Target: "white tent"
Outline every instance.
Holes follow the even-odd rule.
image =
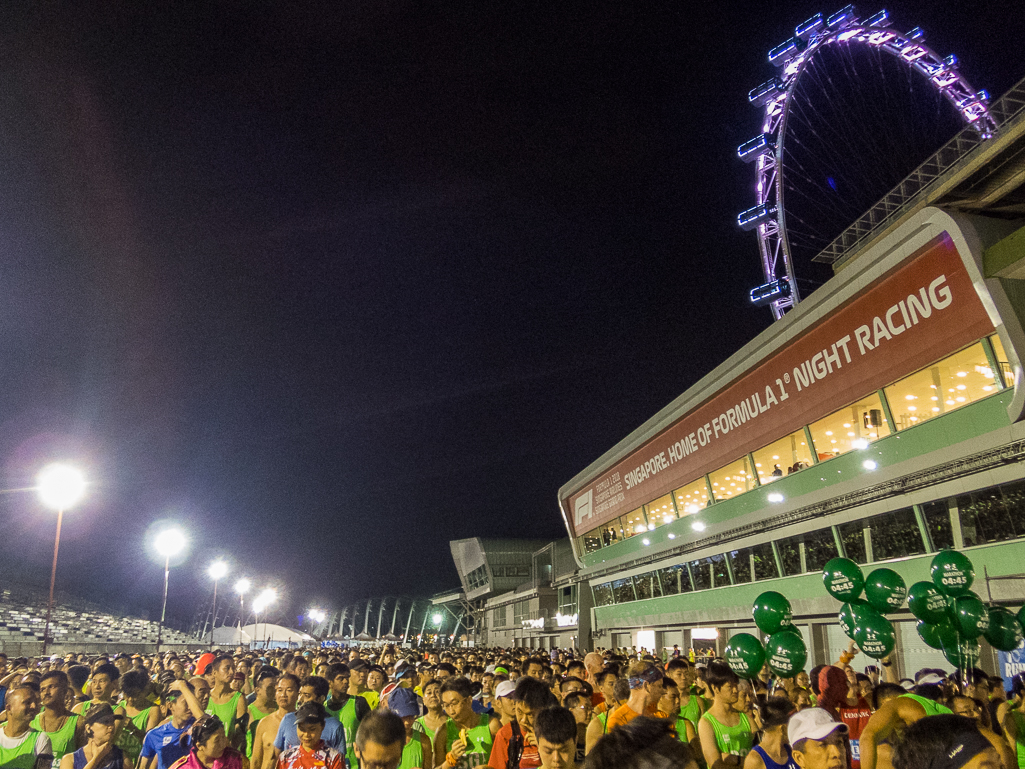
[[[224,647],[242,645],[247,646],[252,642],[252,638],[250,634],[244,630],[240,630],[237,626],[220,626],[213,629],[213,644]]]
[[[289,644],[296,644],[300,645],[316,641],[312,636],[280,625],[263,623],[256,625],[248,625],[243,627],[243,631],[251,637],[255,647],[262,647],[266,644],[272,646],[277,646]]]

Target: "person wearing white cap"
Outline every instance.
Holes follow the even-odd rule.
[[[849,729],[846,725],[836,721],[826,710],[819,708],[809,708],[795,714],[790,718],[788,726],[788,737],[792,748],[793,758],[801,769],[847,769],[847,752],[843,741]]]
[[[506,680],[499,683],[496,687],[493,701],[493,712],[500,718],[492,720],[491,725],[493,736],[504,726],[515,720],[515,701],[513,697],[516,687],[515,682]]]

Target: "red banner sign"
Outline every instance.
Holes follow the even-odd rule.
[[[570,498],[567,511],[575,537],[604,524],[780,438],[991,333],[994,329],[950,237],[943,233],[867,292],[851,301],[644,445]]]

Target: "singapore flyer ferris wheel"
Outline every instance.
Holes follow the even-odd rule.
[[[893,30],[886,10],[862,20],[851,5],[826,18],[818,14],[796,27],[793,37],[769,52],[769,62],[779,69],[777,75],[749,92],[749,102],[764,110],[761,133],[737,148],[738,157],[755,167],[757,204],[738,215],[737,222],[742,229],[756,232],[765,283],[750,292],[753,304],[770,307],[777,320],[802,299],[795,253],[812,241],[806,234],[817,225],[814,217],[800,210],[800,203],[820,209],[828,202],[845,197],[839,173],[815,172],[809,168],[808,147],[816,146],[827,162],[840,163],[859,152],[815,143],[828,130],[849,140],[859,119],[846,104],[834,111],[807,105],[808,82],[820,83],[828,95],[842,95],[859,84],[849,82],[860,77],[855,56],[873,56],[869,72],[885,80],[887,73],[881,65],[901,70],[904,81],[889,72],[890,81],[900,80],[905,91],[913,86],[944,107],[945,118],[957,126],[969,125],[985,140],[996,134],[996,124],[988,110],[988,93],[975,90],[960,72],[956,55],[941,57],[926,44],[924,32],[917,27],[902,35]],[[877,158],[862,157],[859,172],[870,173],[873,166],[890,166],[889,156],[908,154],[907,150],[879,141],[891,132],[920,130],[920,126],[908,128],[902,115],[856,145],[877,148]],[[838,72],[818,73],[815,68],[831,56],[841,56]],[[912,166],[875,193],[879,197],[926,157],[920,157]],[[806,136],[796,135],[792,127],[803,121],[809,127]],[[801,189],[801,179],[821,183],[822,189]],[[924,125],[938,123],[941,116],[927,113]],[[864,208],[851,215],[847,209],[846,227]]]

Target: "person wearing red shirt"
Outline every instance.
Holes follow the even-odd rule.
[[[516,704],[516,720],[502,727],[496,734],[488,765],[493,769],[506,769],[510,766],[520,769],[536,769],[542,765],[536,737],[533,728],[534,717],[542,710],[559,705],[556,698],[545,684],[533,678],[524,677],[517,684],[513,697]]]
[[[321,738],[327,717],[327,713],[322,704],[315,701],[307,701],[296,712],[296,725],[300,745],[290,748],[281,754],[278,761],[278,769],[346,769],[341,753],[326,744]]]

